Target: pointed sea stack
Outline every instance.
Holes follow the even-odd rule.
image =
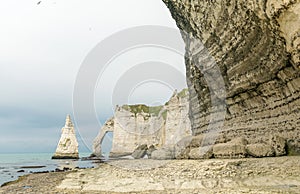
[[[79,159],[78,148],[78,143],[77,141],[73,123],[72,122],[70,115],[67,115],[66,120],[65,126],[62,128],[62,132],[61,137],[58,144],[56,151],[52,159]]]

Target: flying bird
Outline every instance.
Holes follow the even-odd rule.
[[[40,1],[36,4],[38,5],[42,2]]]

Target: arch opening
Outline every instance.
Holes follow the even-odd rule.
[[[112,148],[113,138],[113,132],[111,131],[106,131],[100,143],[101,145],[101,149],[102,147],[101,152],[102,156],[106,157],[104,158],[109,158],[109,155]]]

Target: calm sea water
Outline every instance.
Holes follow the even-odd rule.
[[[71,167],[89,168],[94,166],[91,161],[59,160],[51,160],[53,153],[33,153],[11,154],[0,154],[0,185],[6,182],[16,180],[20,176],[34,172],[49,171],[55,170],[56,168]],[[21,168],[25,166],[46,166],[42,168]],[[89,153],[82,153],[79,157],[86,157],[90,155]],[[23,170],[26,172],[17,172]]]

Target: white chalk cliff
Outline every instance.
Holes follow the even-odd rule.
[[[202,158],[195,156],[193,149],[200,149],[202,139],[209,134],[213,135],[216,129],[220,132],[215,143],[220,144],[213,149],[215,157],[241,156],[245,157],[254,155],[263,157],[271,155],[269,151],[271,146],[275,151],[275,156],[300,154],[300,24],[300,0],[228,0],[224,1],[198,0],[163,0],[169,9],[181,33],[186,46],[185,58],[187,81],[190,97],[190,119],[193,133],[195,137],[190,154],[193,159]],[[245,145],[237,143],[236,138],[245,138],[251,146],[246,145],[248,153],[245,152]],[[252,150],[264,150],[259,155]],[[188,157],[189,148],[182,154]],[[225,116],[225,121],[221,117]]]
[[[52,159],[77,159],[79,158],[78,147],[78,143],[77,141],[73,123],[72,122],[70,115],[67,115],[66,120],[65,126],[62,128],[61,133],[62,131],[61,135],[56,151]]]
[[[133,153],[136,148],[141,145],[153,146],[157,149],[164,147],[174,146],[178,141],[187,136],[191,136],[191,125],[188,116],[189,109],[188,90],[186,89],[178,93],[176,91],[169,101],[163,106],[150,107],[145,105],[129,105],[117,106],[114,117],[108,120],[103,126],[94,141],[93,150],[94,155],[101,156],[101,145],[106,133],[109,132],[113,132],[112,149],[110,153],[111,156],[118,156],[127,155]]]

